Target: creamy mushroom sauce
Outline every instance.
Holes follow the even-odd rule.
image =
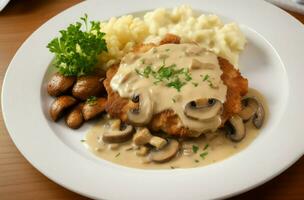
[[[173,110],[177,114],[181,120],[180,126],[188,127],[193,132],[193,136],[197,136],[204,132],[214,131],[221,125],[220,113],[215,113],[212,119],[204,121],[200,121],[187,117],[184,113],[185,107],[187,103],[200,99],[208,99],[213,98],[218,100],[222,103],[225,102],[227,89],[220,77],[222,72],[216,55],[193,43],[185,44],[167,44],[155,47],[144,53],[128,53],[122,60],[119,69],[111,81],[111,86],[113,90],[118,92],[121,97],[131,98],[135,95],[143,96],[144,101],[151,101],[145,104],[152,105],[148,108],[144,109],[146,113],[156,114],[169,109]],[[180,88],[169,87],[167,84],[176,80],[172,75],[170,81],[165,78],[161,82],[153,76],[152,71],[159,75],[161,67],[171,67],[176,71],[180,70],[179,80],[185,84]]]
[[[164,169],[189,168],[203,166],[220,161],[233,155],[246,148],[258,135],[260,130],[256,129],[252,124],[251,120],[246,123],[246,137],[241,141],[237,143],[231,141],[226,137],[224,132],[218,129],[216,132],[204,134],[200,137],[186,140],[179,142],[181,143],[179,152],[171,161],[164,163],[158,163],[148,162],[148,156],[144,157],[135,155],[137,150],[132,148],[132,140],[119,144],[105,144],[102,140],[102,134],[104,129],[104,125],[109,121],[105,116],[87,133],[84,142],[86,147],[97,156],[108,161],[118,164],[130,167],[146,169]],[[255,96],[262,104],[265,110],[265,117],[264,124],[267,122],[268,110],[266,102],[262,95],[257,91],[253,89],[249,89],[248,96]],[[199,147],[196,153],[194,153],[192,147],[193,145]],[[199,156],[203,153],[203,157]]]

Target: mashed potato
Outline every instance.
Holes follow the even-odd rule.
[[[246,38],[236,23],[223,24],[219,17],[215,15],[204,15],[196,16],[191,7],[183,5],[170,10],[162,8],[157,9],[144,15],[143,19],[135,18],[131,15],[123,16],[119,18],[112,18],[107,22],[102,22],[102,31],[106,33],[106,39],[109,51],[110,52],[102,54],[101,59],[108,66],[118,61],[136,45],[149,42],[158,43],[163,36],[167,33],[171,33],[180,36],[182,42],[195,42],[210,50],[216,54],[228,60],[237,67],[240,53],[244,48],[246,43]]]

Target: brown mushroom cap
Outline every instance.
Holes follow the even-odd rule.
[[[66,122],[67,126],[73,129],[77,129],[82,126],[82,125],[84,122],[84,118],[82,113],[82,109],[84,105],[85,104],[81,103],[71,110],[71,111],[66,117]]]
[[[93,96],[101,96],[104,91],[103,82],[103,76],[99,75],[89,75],[85,76],[82,76],[77,79],[77,81],[73,87],[72,92],[73,96],[81,100],[85,100],[90,97]]]
[[[86,102],[83,107],[82,110],[83,116],[86,121],[87,121],[98,116],[99,115],[104,112],[107,101],[105,98],[98,98],[96,101],[92,102]]]
[[[72,87],[76,80],[76,77],[72,76],[66,76],[59,74],[61,73],[57,73],[53,75],[49,81],[47,87],[47,92],[52,96],[57,96],[61,95],[65,93]]]
[[[199,100],[188,102],[190,103],[187,103],[184,109],[184,113],[187,117],[198,120],[202,121],[211,119],[212,118],[221,113],[223,109],[223,105],[222,104],[219,100],[215,99],[199,99]]]
[[[228,123],[225,124],[225,128],[227,133],[227,137],[234,142],[240,142],[246,135],[246,128],[241,117],[237,115],[233,115],[229,120]]]
[[[153,161],[159,163],[163,163],[168,161],[172,159],[177,153],[179,149],[179,142],[175,140],[171,139],[172,140],[169,140],[166,146],[159,150],[155,150],[151,151],[150,156],[151,161]]]
[[[50,115],[52,119],[52,120],[57,121],[63,114],[66,109],[69,108],[77,103],[77,100],[74,98],[70,96],[61,96],[57,98],[56,98],[51,105],[50,110]]]

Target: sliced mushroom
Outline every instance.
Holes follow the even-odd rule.
[[[150,156],[151,161],[153,161],[159,163],[163,163],[168,161],[172,159],[177,153],[179,149],[179,145],[178,141],[171,139],[173,140],[169,140],[167,145],[163,148],[159,150],[157,150],[151,151]]]
[[[52,120],[57,121],[63,114],[66,110],[77,103],[77,100],[74,98],[70,96],[61,96],[57,98],[56,98],[52,104],[49,112],[52,119]]]
[[[241,118],[245,121],[247,121],[252,118],[252,121],[255,127],[259,129],[263,124],[265,113],[264,109],[261,103],[254,97],[246,97],[242,100],[242,104],[243,108],[241,112],[239,114]]]
[[[58,73],[57,73],[53,75],[49,81],[47,87],[47,92],[52,96],[57,96],[61,95],[65,93],[72,87],[76,80],[76,77],[72,76],[65,76]]]
[[[228,138],[234,142],[239,142],[245,137],[246,133],[246,128],[241,117],[237,115],[233,115],[225,125],[225,128]]]
[[[139,94],[139,107],[135,109],[132,109],[127,112],[128,121],[132,124],[136,126],[141,126],[146,124],[149,123],[152,117],[153,113],[153,105],[150,98],[149,94],[146,92],[142,92],[144,93]]]
[[[77,79],[77,81],[73,87],[72,92],[74,97],[75,97],[81,100],[85,100],[90,97],[93,96],[99,96],[103,93],[104,89],[103,84],[103,76],[99,75],[89,75],[85,76],[82,76]]]
[[[116,129],[111,128],[104,133],[103,134],[102,138],[105,143],[120,143],[128,141],[132,137],[134,130],[132,126],[131,125],[121,124],[119,128],[118,129],[114,128]]]
[[[200,100],[192,101],[186,104],[184,111],[184,113],[187,117],[201,121],[208,120],[214,117],[222,112],[223,105],[222,104],[219,100],[215,99],[198,99]]]
[[[92,102],[86,102],[83,107],[82,111],[84,119],[87,121],[93,118],[98,116],[102,113],[104,112],[107,100],[104,98],[98,98],[98,99]]]
[[[67,126],[73,129],[77,129],[82,126],[82,125],[84,122],[84,118],[82,113],[82,109],[84,105],[85,104],[81,103],[71,110],[71,111],[66,117],[66,122]]]

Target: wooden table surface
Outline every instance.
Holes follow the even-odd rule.
[[[15,199],[41,199],[45,200],[52,199],[88,199],[66,189],[51,181],[30,165],[17,149],[10,138],[6,129],[1,114],[0,119],[0,200]],[[19,47],[28,36],[36,29],[46,21],[53,16],[67,8],[81,1],[82,0],[26,0],[13,0],[4,11],[0,12],[0,84],[2,85],[5,72],[10,61]],[[248,192],[233,198],[234,199],[247,199],[252,198],[257,199],[304,199],[304,157],[283,173],[269,182],[259,187]],[[304,15],[297,14],[290,12],[291,14],[304,24]]]

